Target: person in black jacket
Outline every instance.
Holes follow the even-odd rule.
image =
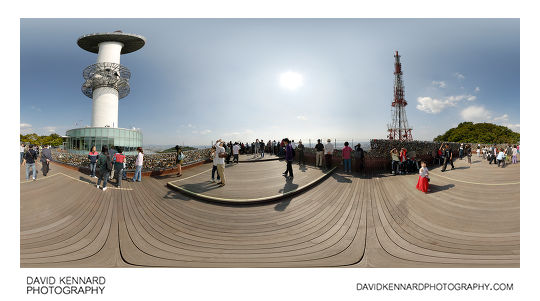
[[[35,162],[37,159],[37,154],[35,150],[34,149],[32,144],[30,144],[28,150],[24,153],[22,165],[25,166],[26,170],[25,174],[26,178],[26,180],[29,180],[29,172],[30,168],[32,168],[33,178],[34,182],[36,179],[36,169]]]
[[[453,169],[454,171],[454,167],[452,159],[453,159],[452,149],[450,147],[448,143],[446,143],[443,151],[444,157],[444,165],[441,171],[443,172],[446,170],[448,162],[449,163],[450,163],[452,171]]]
[[[315,166],[319,166],[322,167],[323,154],[324,150],[324,146],[321,142],[321,138],[316,141],[318,142],[315,147],[316,151],[316,159]]]
[[[99,188],[102,179],[103,181],[103,190],[104,192],[107,188],[107,184],[109,177],[109,173],[113,170],[111,157],[109,153],[108,147],[105,145],[103,145],[101,154],[99,156],[97,163],[97,167],[100,173],[100,177],[98,179],[96,187],[99,189],[100,187]]]
[[[41,157],[42,169],[43,175],[46,176],[49,170],[49,162],[52,161],[52,156],[51,151],[48,145],[45,145],[41,153]]]

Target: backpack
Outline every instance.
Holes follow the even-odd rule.
[[[178,161],[180,161],[184,160],[185,156],[182,151],[178,156]]]

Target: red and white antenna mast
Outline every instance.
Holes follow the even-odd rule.
[[[406,115],[405,106],[408,104],[404,98],[404,87],[402,77],[402,71],[401,67],[400,56],[396,50],[395,52],[394,89],[394,98],[392,104],[392,124],[388,124],[388,139],[392,140],[396,140],[403,141],[412,140],[412,129],[409,127]]]

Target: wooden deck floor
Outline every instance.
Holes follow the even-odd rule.
[[[130,267],[143,266],[166,267],[321,267],[336,266],[359,267],[518,267],[520,243],[519,228],[519,165],[511,165],[503,169],[477,161],[469,169],[465,161],[457,160],[455,170],[442,173],[437,169],[431,171],[431,194],[423,194],[415,189],[417,175],[398,176],[382,175],[359,176],[336,173],[304,193],[272,203],[249,205],[215,204],[194,199],[166,187],[175,177],[145,177],[142,183],[123,182],[123,189],[110,189],[104,192],[95,187],[95,179],[54,164],[48,177],[39,176],[37,181],[26,182],[21,168],[21,217],[20,250],[22,267]],[[184,171],[184,176],[189,177],[212,167],[208,164]]]
[[[249,203],[266,202],[278,199],[304,191],[329,175],[334,169],[325,171],[315,167],[309,166],[298,166],[296,163],[293,167],[294,178],[289,178],[285,179],[282,174],[286,168],[286,163],[283,161],[261,161],[254,164],[248,164],[238,163],[227,165],[225,169],[225,174],[226,184],[223,188],[218,186],[219,181],[211,182],[211,172],[208,165],[201,166],[194,175],[171,180],[167,185],[169,187],[184,193],[204,200],[228,203]]]

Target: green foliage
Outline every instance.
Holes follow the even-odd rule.
[[[452,142],[475,143],[495,144],[493,143],[516,143],[520,141],[520,134],[515,132],[504,126],[497,125],[490,123],[479,123],[475,124],[472,122],[462,122],[455,128],[451,128],[442,135],[437,136],[433,140],[437,142],[445,142],[443,141]]]
[[[59,135],[55,133],[51,134],[47,136],[40,136],[34,133],[25,135],[20,134],[20,141],[26,144],[29,143],[36,145],[45,145],[58,146],[62,145],[63,141],[62,137]]]

